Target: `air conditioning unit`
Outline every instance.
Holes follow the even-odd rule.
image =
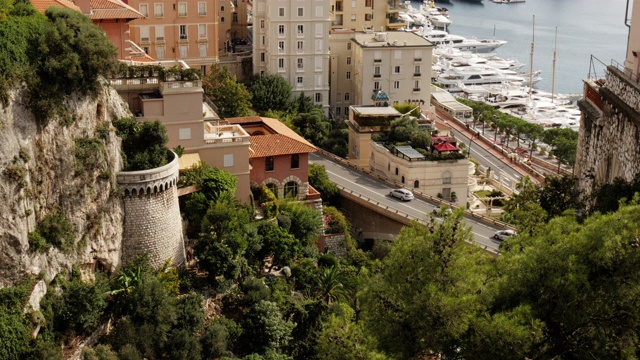
[[[378,32],[380,33],[375,33],[375,40],[379,42],[386,42],[387,40],[387,33],[385,32]]]

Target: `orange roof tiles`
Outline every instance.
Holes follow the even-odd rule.
[[[315,152],[318,150],[314,147],[282,134],[271,134],[269,135],[264,135],[250,136],[251,149],[250,158],[260,158],[268,156],[275,156],[306,153]]]
[[[131,56],[130,60],[136,62],[155,62],[156,60],[147,54],[146,54],[142,56]]]
[[[82,12],[80,8],[71,1],[67,0],[31,0],[32,5],[38,12],[44,13],[49,7],[53,6],[70,8],[79,12]]]
[[[119,0],[90,0],[90,4],[91,12],[89,16],[92,20],[109,19],[137,19],[144,18],[145,16],[130,6]]]

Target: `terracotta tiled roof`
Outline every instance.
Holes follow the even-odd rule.
[[[315,152],[318,150],[314,147],[282,134],[272,134],[266,135],[250,136],[251,149],[250,158],[260,158],[268,156],[274,156],[296,154]]]
[[[38,12],[45,13],[46,9],[52,6],[63,7],[72,9],[77,11],[82,12],[80,8],[71,1],[67,0],[31,0],[32,5]]]
[[[230,124],[261,124],[271,129],[274,133],[282,134],[313,147],[315,146],[309,142],[301,136],[277,119],[264,117],[254,116],[247,117],[243,117],[227,118],[225,120]]]
[[[130,6],[119,0],[90,0],[90,4],[91,12],[89,16],[92,20],[109,19],[137,19],[144,18],[145,16]]]
[[[315,148],[315,146],[291,129],[279,120],[278,119],[270,118],[263,117],[262,120],[265,124],[276,132],[285,135],[298,141],[307,144],[307,145]]]
[[[147,54],[143,55],[145,56],[131,56],[131,61],[140,62],[155,62],[156,60],[151,57]]]

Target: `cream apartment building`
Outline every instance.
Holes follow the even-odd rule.
[[[406,102],[421,106],[424,110],[428,110],[431,96],[430,82],[431,58],[434,45],[427,40],[411,32],[398,31],[384,32],[354,32],[343,30],[332,30],[330,39],[331,51],[331,112],[336,117],[349,115],[343,111],[351,105],[370,104],[372,92],[383,89],[393,101],[391,104]]]
[[[130,0],[129,5],[143,14],[146,18],[134,20],[130,24],[130,39],[143,48],[148,55],[159,61],[172,60],[182,60],[192,68],[200,69],[206,74],[207,67],[217,61],[219,52],[218,47],[219,37],[218,33],[219,21],[221,20],[220,9],[229,7],[229,1],[215,0],[187,1],[147,0]]]
[[[332,29],[349,29],[357,31],[362,31],[369,29],[376,31],[395,30],[407,26],[404,22],[398,18],[401,11],[406,11],[408,7],[403,0],[331,0],[331,25]]]
[[[289,81],[293,88],[293,93],[295,97],[302,92],[311,98],[314,103],[322,106],[327,115],[329,107],[329,31],[330,27],[329,6],[330,0],[256,0],[253,4],[253,57],[254,73],[258,74],[267,73],[279,74]]]
[[[248,34],[252,19],[251,11],[252,11],[252,0],[227,0],[221,2],[219,14],[218,45],[220,53],[226,50],[235,39],[246,40],[249,38]]]

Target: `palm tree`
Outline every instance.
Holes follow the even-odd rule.
[[[340,270],[337,266],[334,266],[329,268],[325,268],[320,274],[317,279],[318,286],[322,297],[328,305],[342,295],[343,284],[341,278],[342,278],[342,274]]]

